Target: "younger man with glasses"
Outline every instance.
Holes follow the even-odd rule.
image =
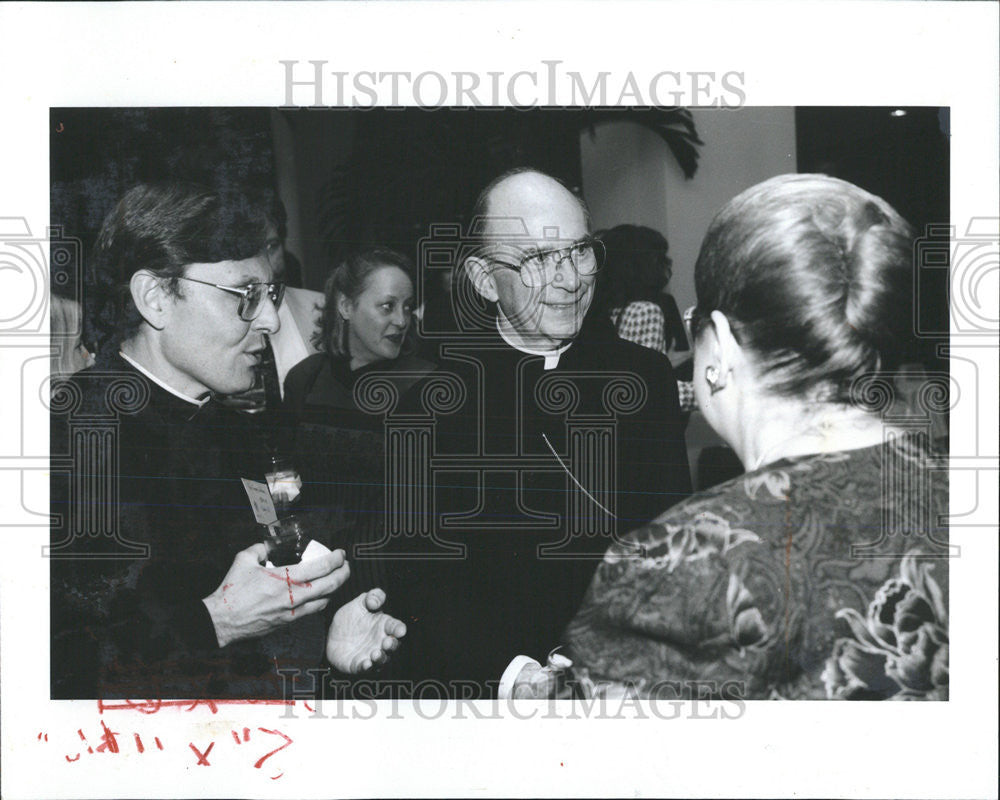
[[[128,192],[104,222],[91,266],[93,293],[106,299],[95,317],[103,338],[96,366],[53,388],[52,509],[59,518],[52,535],[52,697],[59,698],[140,696],[145,698],[277,696],[283,688],[276,667],[317,667],[325,654],[345,672],[383,660],[405,628],[379,611],[382,593],[364,594],[339,610],[328,638],[319,613],[350,573],[341,550],[284,569],[264,568],[267,552],[239,478],[263,475],[262,449],[249,419],[219,405],[212,397],[249,389],[268,334],[276,332],[284,284],[274,282],[266,253],[263,211],[243,195],[221,195],[194,185],[141,185]]]
[[[660,354],[617,338],[610,325],[584,324],[604,254],[602,242],[591,237],[587,206],[556,180],[535,170],[518,170],[495,179],[481,194],[473,216],[474,253],[463,262],[466,274],[478,294],[496,306],[495,317],[481,330],[467,325],[458,338],[441,348],[441,371],[461,375],[466,397],[461,408],[438,419],[437,454],[452,457],[450,471],[437,476],[436,538],[465,547],[459,558],[447,559],[440,543],[428,547],[438,559],[406,565],[404,595],[393,608],[417,620],[410,626],[407,654],[414,678],[475,682],[493,692],[510,659],[519,653],[541,658],[555,645],[578,606],[596,566],[614,536],[640,526],[691,492],[676,385],[669,361]]]

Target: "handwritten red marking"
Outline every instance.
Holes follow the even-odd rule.
[[[197,748],[190,742],[189,746],[196,755],[198,759],[197,765],[211,766],[207,759],[207,758],[214,746],[214,740],[208,747],[204,753],[199,752]]]
[[[240,745],[241,741],[236,731],[231,731],[233,737],[235,742]]]
[[[282,732],[276,730],[272,730],[261,728],[257,728],[262,732],[282,737],[285,741],[283,745],[268,753],[255,762],[254,767],[259,769],[268,758],[292,744],[293,740]]]
[[[107,751],[111,753],[119,753],[119,748],[116,737],[119,733],[110,730],[102,720],[101,723],[103,729],[102,742],[97,748],[97,752],[103,752]]]
[[[82,729],[78,729],[78,734],[81,740],[85,743],[87,743],[86,737],[83,735]],[[95,751],[91,748],[88,743],[87,752],[92,754]]]
[[[206,699],[202,700],[126,700],[119,702],[111,702],[98,700],[98,710],[102,714],[106,711],[137,711],[145,715],[154,714],[164,708],[182,708],[189,713],[200,706],[206,706],[213,714],[217,713],[220,706],[239,705],[249,705],[268,706],[272,705],[291,706],[296,704],[296,700],[258,699]]]
[[[37,739],[40,741],[44,738],[44,741],[48,742],[48,737],[47,733],[41,732],[38,735]]]
[[[140,737],[138,733],[134,733],[134,737],[138,752],[141,754],[144,752],[144,747]]]
[[[310,588],[312,585],[310,581],[298,581],[290,579],[289,568],[285,567],[285,576],[279,574],[267,571],[266,573],[271,577],[287,583],[292,586],[303,588]]]
[[[158,712],[162,705],[162,701],[153,699],[147,699],[139,701],[128,699],[121,704],[107,703],[103,699],[98,699],[97,703],[99,713],[103,714],[105,710],[113,710],[125,708],[138,711],[144,714],[152,714]]]
[[[67,762],[73,763],[79,760],[81,756],[79,752],[75,758],[71,758],[67,755],[64,756]]]
[[[158,737],[154,737],[154,740],[159,750],[163,751],[163,746]]]
[[[284,773],[282,772],[275,776],[271,776],[270,780],[276,780],[282,777]]]
[[[286,582],[288,586],[289,598],[290,604],[292,607],[291,613],[293,616],[295,612],[294,605],[294,599],[292,591],[292,583],[290,578],[290,574],[288,569],[286,566],[285,570],[286,578]]]
[[[250,732],[249,728],[245,727],[244,726],[243,733],[243,740],[244,742],[248,742],[250,737]]]

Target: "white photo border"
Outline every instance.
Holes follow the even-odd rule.
[[[574,795],[981,797],[997,792],[997,340],[995,327],[953,338],[952,358],[963,359],[962,390],[979,398],[979,414],[952,417],[952,540],[963,554],[951,564],[951,700],[927,704],[751,703],[736,719],[662,719],[634,708],[622,718],[583,721],[548,716],[545,707],[500,719],[477,720],[471,706],[439,714],[436,701],[421,709],[347,703],[318,720],[298,705],[294,720],[281,707],[244,705],[98,713],[94,703],[48,701],[48,564],[38,556],[48,533],[26,509],[47,509],[47,425],[35,402],[48,365],[47,316],[42,312],[19,333],[0,333],[0,505],[4,551],[0,572],[3,793],[4,797],[221,796],[260,797]],[[284,60],[326,60],[331,71],[539,72],[547,59],[590,75],[654,75],[662,71],[740,73],[747,106],[948,106],[951,110],[951,220],[961,236],[976,219],[995,237],[998,211],[998,14],[994,2],[872,2],[316,3],[4,3],[0,8],[4,175],[0,183],[0,218],[24,219],[32,236],[43,241],[49,220],[49,108],[125,106],[281,106],[285,101]],[[10,280],[31,308],[38,283],[0,272],[0,294]],[[100,744],[103,723],[119,734],[120,753],[87,753]],[[294,742],[255,766],[255,762],[283,743],[277,731]],[[209,767],[197,761],[213,741]],[[563,85],[554,100],[568,104]]]

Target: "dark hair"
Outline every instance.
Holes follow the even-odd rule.
[[[644,226],[624,224],[598,234],[605,245],[607,255],[601,274],[608,277],[607,296],[613,307],[620,307],[635,300],[650,300],[660,293],[669,281],[669,267],[672,262],[667,255],[668,242],[658,231]]]
[[[672,261],[667,254],[669,247],[666,237],[652,228],[631,224],[624,224],[596,234],[604,244],[606,252],[605,264],[598,274],[595,292],[594,309],[608,317],[615,311],[621,312],[631,303],[641,301],[653,303],[661,309],[664,321],[664,334],[667,350],[674,346],[685,351],[688,345],[676,301],[663,292],[672,275],[671,269]],[[619,318],[619,326],[624,317],[623,313]]]
[[[312,342],[320,350],[338,357],[350,356],[347,338],[348,324],[339,314],[338,303],[341,296],[354,303],[366,287],[369,276],[380,268],[395,267],[401,269],[415,286],[413,262],[403,254],[386,247],[376,246],[357,251],[349,256],[331,272],[324,285],[324,303],[317,307],[320,312],[319,329],[313,334]],[[408,328],[404,339],[402,352],[409,353],[415,349],[414,334],[415,325],[411,324]]]
[[[911,331],[912,233],[906,222],[887,202],[849,183],[825,175],[781,175],[752,187],[729,202],[713,220],[701,248],[694,273],[698,302],[692,324],[695,337],[714,309],[726,314],[737,340],[756,354],[769,390],[785,396],[813,395],[817,401],[848,402],[851,382],[862,374],[891,369],[899,364]]]
[[[244,260],[263,252],[265,245],[266,205],[238,191],[217,192],[199,185],[182,183],[141,184],[129,190],[105,218],[96,243],[90,272],[93,289],[95,332],[101,344],[117,344],[132,337],[140,327],[142,319],[131,297],[130,280],[137,271],[146,270],[168,281],[168,290],[181,297],[178,279],[189,264]]]

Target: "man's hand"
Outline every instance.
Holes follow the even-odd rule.
[[[511,696],[516,699],[546,699],[555,697],[558,686],[558,677],[550,670],[544,668],[536,662],[525,665],[515,679]]]
[[[397,649],[400,640],[406,633],[406,627],[404,623],[380,611],[386,599],[385,591],[375,588],[360,595],[337,610],[328,632],[326,647],[326,658],[341,673],[354,674],[366,671],[387,661],[389,653]]]
[[[236,641],[262,636],[298,618],[321,611],[329,602],[327,598],[349,578],[350,570],[342,550],[337,550],[306,562],[286,567],[264,568],[268,550],[263,543],[258,543],[237,554],[220,587],[203,601],[211,615],[220,648]]]

